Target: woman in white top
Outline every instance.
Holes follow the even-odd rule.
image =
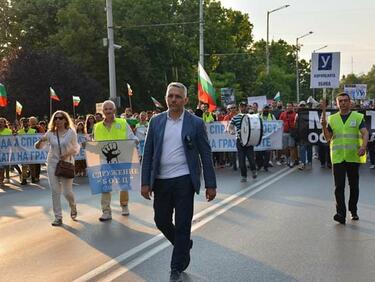
[[[69,203],[71,211],[71,217],[74,221],[77,216],[77,212],[75,198],[72,189],[73,179],[55,176],[56,166],[60,159],[74,164],[74,156],[78,154],[80,147],[77,140],[77,135],[74,129],[74,125],[68,114],[63,111],[57,111],[53,114],[49,124],[47,133],[34,145],[38,149],[44,147],[48,142],[49,146],[49,150],[47,158],[47,170],[50,188],[52,192],[52,202],[55,219],[52,223],[52,226],[62,226],[62,220],[61,195],[62,192]],[[61,156],[58,143],[58,138],[59,138],[61,150]]]

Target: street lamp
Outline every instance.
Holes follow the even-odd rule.
[[[300,94],[299,91],[299,69],[298,56],[299,42],[298,44],[299,39],[301,39],[312,34],[313,32],[311,31],[301,36],[296,38],[296,83],[297,99],[297,103],[299,103]]]
[[[267,27],[266,50],[266,72],[268,76],[269,74],[270,67],[269,56],[269,15],[272,13],[285,8],[289,7],[291,5],[285,5],[271,11],[267,11]]]
[[[324,45],[326,46],[323,46],[317,49],[313,50],[313,53],[315,53],[315,52],[323,49],[328,47],[328,45]]]

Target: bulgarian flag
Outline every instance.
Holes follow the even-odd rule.
[[[129,96],[133,96],[133,92],[130,85],[127,83],[128,95]]]
[[[281,101],[281,96],[280,92],[277,92],[273,99],[273,100],[278,102]]]
[[[22,109],[23,107],[21,103],[17,101],[16,102],[16,114],[20,116],[22,113]]]
[[[72,96],[73,98],[73,106],[76,107],[79,105],[80,101],[80,97],[78,96]]]
[[[215,110],[217,105],[217,97],[215,93],[215,90],[211,81],[209,77],[200,63],[198,63],[198,100],[209,105],[209,109],[207,109],[211,112]]]
[[[50,99],[58,101],[60,101],[59,97],[57,96],[53,88],[51,86],[50,88]]]
[[[0,106],[2,107],[6,107],[8,103],[7,97],[7,93],[4,85],[0,83]]]
[[[162,108],[160,109],[164,108],[161,103],[151,96],[151,98],[155,106],[155,107],[160,108]]]

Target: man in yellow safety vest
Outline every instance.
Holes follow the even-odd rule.
[[[95,141],[123,140],[131,139],[136,141],[138,144],[138,140],[137,138],[128,124],[125,119],[115,117],[116,107],[113,101],[107,99],[102,105],[103,109],[102,109],[105,119],[99,122],[94,125],[93,135]],[[111,206],[110,208],[111,198],[111,192],[103,192],[101,198],[101,204],[103,215],[98,219],[101,221],[107,221],[112,219]],[[122,215],[126,216],[129,215],[129,211],[128,206],[129,196],[128,191],[120,191],[120,204],[122,208]]]
[[[328,125],[323,113],[321,122],[325,139],[330,142],[330,150],[335,187],[336,209],[337,213],[334,216],[334,220],[342,224],[346,224],[345,184],[345,178],[348,177],[350,189],[350,196],[348,209],[351,213],[351,220],[359,220],[357,210],[357,206],[359,195],[359,163],[366,163],[366,149],[369,135],[365,126],[363,114],[351,110],[351,103],[350,96],[346,93],[339,93],[336,98],[336,101],[339,112],[333,114],[328,117]],[[325,113],[325,102],[322,109]]]

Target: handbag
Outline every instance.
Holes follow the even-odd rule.
[[[74,178],[75,174],[75,168],[74,164],[71,163],[66,161],[60,160],[59,161],[56,166],[55,175],[56,176],[67,178]],[[60,142],[58,133],[56,130],[56,132],[58,143],[59,148],[60,156],[62,155],[61,150]]]

